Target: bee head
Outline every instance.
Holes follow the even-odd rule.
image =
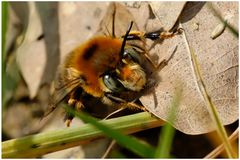
[[[103,82],[105,87],[103,88],[108,88],[104,90],[106,91],[113,92],[120,92],[128,90],[133,91],[140,91],[145,86],[146,82],[146,74],[142,68],[139,64],[132,61],[128,61],[127,59],[122,59],[122,64],[114,71],[116,72],[109,72],[105,73],[102,77]]]
[[[113,71],[105,73],[103,77],[103,81],[105,90],[112,92],[120,92],[124,90],[139,91],[143,88],[146,82],[146,75],[141,66],[139,65],[142,63],[140,53],[132,47],[126,45],[127,38],[133,24],[133,22],[132,21],[124,37],[121,48],[120,55],[120,59],[121,59],[116,69]]]

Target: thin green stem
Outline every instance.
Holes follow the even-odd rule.
[[[200,70],[199,65],[193,50],[189,45],[189,43],[185,34],[185,32],[183,32],[183,35],[187,45],[188,52],[190,53],[191,57],[192,63],[199,88],[202,95],[204,99],[207,104],[207,108],[210,114],[212,120],[216,127],[217,132],[222,140],[226,150],[229,157],[230,158],[236,157],[236,155],[233,151],[232,146],[231,147],[229,140],[228,142],[226,131],[220,119],[216,108],[212,102],[211,98],[207,92],[205,84],[204,84],[202,76]],[[181,24],[180,25],[182,28]]]
[[[198,85],[201,87],[199,87],[207,105],[210,111],[210,114],[216,126],[218,134],[222,140],[229,158],[233,158],[236,157],[231,145],[227,138],[228,137],[225,129],[220,119],[217,111],[216,108],[213,103],[210,96],[208,95],[205,84],[204,83],[200,72],[199,65],[198,65],[196,57],[191,47],[190,51],[191,49],[192,58],[195,65],[195,70],[198,76]]]
[[[148,158],[153,157],[155,151],[153,147],[146,143],[143,143],[139,140],[134,137],[124,135],[121,131],[117,131],[107,126],[100,122],[96,119],[90,116],[85,113],[81,112],[77,112],[72,109],[73,108],[67,107],[66,106],[67,111],[82,119],[84,121],[91,124],[98,129],[102,131],[109,137],[114,139],[117,143],[133,152],[138,155],[142,157]]]
[[[2,2],[2,98],[3,104],[2,109],[4,112],[5,104],[5,99],[6,83],[6,64],[5,57],[6,59],[5,46],[6,39],[7,23],[7,18],[8,12],[7,7],[8,9],[8,3],[6,2]]]
[[[180,87],[178,87],[176,91],[175,95],[171,104],[171,105],[168,117],[167,120],[168,118],[166,125],[163,126],[160,134],[158,146],[157,146],[155,154],[155,158],[170,158],[170,153],[173,140],[174,139],[175,129],[171,124],[173,124],[175,120],[176,116],[177,109],[179,105],[182,93],[182,88]],[[181,82],[177,83],[180,84],[181,84]],[[178,85],[180,86],[182,85]]]
[[[96,128],[89,124],[85,124],[77,128],[69,128],[47,132],[10,140],[2,142],[2,158],[20,158],[39,157],[42,155],[60,150],[61,150],[87,143],[91,140],[104,136],[104,133]],[[158,119],[152,117],[149,113],[144,112],[136,114],[107,120],[100,121],[101,123],[107,126],[116,130],[122,130],[125,134],[129,134],[148,129],[160,126],[164,124],[164,122]]]

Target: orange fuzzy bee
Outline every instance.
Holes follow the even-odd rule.
[[[132,21],[126,33],[126,34],[118,38],[114,36],[114,30],[113,32],[113,36],[97,36],[92,38],[73,50],[66,58],[59,71],[58,77],[59,87],[57,87],[53,97],[55,97],[50,109],[45,115],[50,114],[61,100],[66,99],[69,105],[73,107],[78,111],[84,108],[88,107],[88,101],[93,100],[99,103],[109,106],[116,106],[120,108],[126,107],[143,110],[147,110],[142,106],[135,104],[134,101],[139,98],[139,93],[146,88],[148,81],[148,72],[145,63],[149,61],[153,68],[157,69],[162,63],[157,67],[154,66],[151,60],[148,56],[144,44],[146,38],[151,40],[162,39],[174,36],[177,33],[160,31],[148,33],[144,33],[139,31],[131,31],[133,23]],[[69,126],[72,119],[73,119],[73,115],[66,114],[67,126]],[[131,44],[132,41],[136,41],[141,42],[141,45]]]

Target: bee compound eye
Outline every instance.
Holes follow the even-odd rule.
[[[141,63],[141,57],[139,52],[133,48],[128,48],[124,50],[123,54],[123,58],[128,58],[134,61],[134,62]]]
[[[113,92],[119,92],[124,90],[124,88],[122,84],[117,80],[118,79],[114,77],[109,74],[105,74],[103,77],[103,81],[106,87]]]

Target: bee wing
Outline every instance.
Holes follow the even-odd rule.
[[[66,96],[73,91],[76,87],[80,85],[80,82],[73,81],[72,83],[66,84],[59,89],[56,89],[56,90],[51,98],[50,102],[48,106],[48,108],[43,117],[44,117],[48,116],[51,112],[55,110],[59,103],[63,101]]]
[[[58,77],[60,82],[58,85],[57,83],[55,89],[54,93],[51,98],[49,103],[48,108],[43,117],[44,117],[48,116],[51,112],[55,110],[59,103],[63,101],[65,97],[71,93],[71,92],[82,84],[85,83],[84,79],[79,75],[81,74],[77,74],[76,70],[74,68],[70,67],[71,68],[66,68],[64,71],[64,75],[65,79],[63,82],[63,78]],[[61,83],[64,82],[66,83]]]

